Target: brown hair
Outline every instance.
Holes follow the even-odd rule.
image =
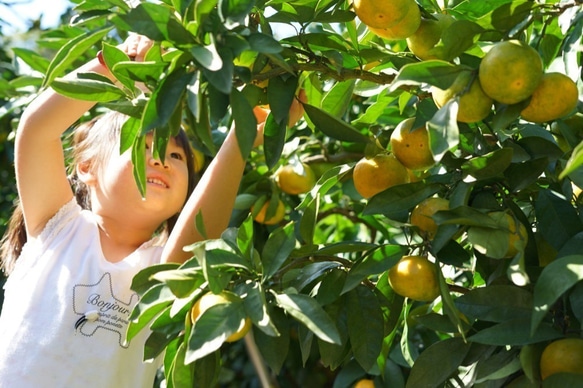
[[[100,174],[102,168],[114,149],[119,149],[119,141],[122,127],[128,117],[120,113],[112,111],[95,118],[76,127],[72,133],[70,150],[70,169],[68,178],[74,193],[77,203],[84,209],[91,210],[91,205],[89,189],[77,176],[76,166],[81,163],[89,163],[91,169]],[[7,275],[11,272],[27,240],[24,218],[21,206],[17,200],[5,234],[0,244],[0,266]],[[182,147],[185,153],[188,170],[188,198],[193,191],[198,179],[195,169],[195,161],[192,148],[185,132],[181,129],[175,139],[178,145]],[[165,238],[171,231],[177,221],[178,215],[174,215],[165,222],[158,231],[161,238]]]

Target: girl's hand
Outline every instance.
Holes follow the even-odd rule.
[[[129,33],[127,39],[118,47],[131,58],[136,61],[141,62],[143,61],[145,56],[149,49],[153,46],[154,42],[150,39],[145,36],[133,33]]]

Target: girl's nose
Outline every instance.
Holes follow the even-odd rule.
[[[169,169],[170,166],[169,165],[166,161],[166,163],[162,163],[160,160],[155,158],[151,155],[149,155],[149,164],[154,167],[162,167],[166,169]]]

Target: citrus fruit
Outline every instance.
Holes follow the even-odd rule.
[[[457,116],[457,121],[468,123],[473,123],[483,120],[491,111],[493,100],[483,92],[479,80],[473,72],[469,71],[463,71],[457,77],[453,84],[448,88],[444,90],[433,86],[431,90],[434,101],[438,108],[441,108],[445,103],[453,98],[457,95],[460,95],[459,102],[459,108]]]
[[[282,201],[278,201],[276,210],[274,215],[266,219],[266,214],[269,207],[270,202],[268,199],[264,204],[258,213],[254,216],[254,220],[259,223],[267,225],[274,225],[280,223],[283,219],[285,215],[285,207]],[[253,213],[253,208],[251,210]]]
[[[538,388],[540,387],[538,383],[536,382],[532,382],[525,376],[527,375],[523,375],[513,380],[507,385],[506,384],[506,388]]]
[[[536,123],[541,123],[554,120],[564,116],[571,112],[576,107],[578,100],[578,91],[576,83],[572,81],[569,77],[561,73],[551,72],[543,75],[538,85],[532,94],[529,104],[521,113],[522,119]]]
[[[411,7],[417,7],[417,6],[414,0],[354,0],[353,4],[354,10],[359,19],[367,26],[377,28],[385,28],[393,26],[402,20],[406,15]]]
[[[412,35],[407,38],[407,45],[410,51],[421,60],[438,59],[444,59],[441,53],[431,51],[440,40],[443,31],[449,27],[455,20],[452,16],[444,14],[432,14],[438,20],[428,19],[421,19],[420,26]]]
[[[494,219],[499,227],[508,231],[509,233],[509,243],[507,253],[502,257],[507,258],[512,258],[518,253],[518,249],[516,248],[515,243],[521,240],[524,241],[524,245],[525,247],[528,240],[527,230],[525,226],[521,223],[514,217],[507,213],[503,212],[493,212],[489,213],[490,217]]]
[[[299,165],[295,165],[289,164],[281,168],[277,174],[277,183],[283,192],[294,195],[305,193],[311,190],[316,181],[314,172],[309,166],[301,162]]]
[[[203,152],[197,149],[193,148],[194,164],[194,170],[197,174],[198,173],[203,169],[205,162],[205,156]]]
[[[543,66],[541,58],[537,51],[525,43],[515,40],[499,42],[492,47],[482,59],[479,69],[479,78],[483,91],[496,101],[506,104],[515,104],[530,97],[537,87],[543,74]]]
[[[216,294],[209,292],[200,297],[191,309],[191,320],[194,324],[203,313],[211,307],[219,304],[232,303],[240,300],[239,296],[229,291],[223,291],[218,294]],[[237,331],[231,335],[226,340],[226,342],[233,342],[238,340],[245,336],[251,327],[251,322],[249,318],[246,318],[240,325]]]
[[[356,190],[362,197],[369,198],[395,185],[409,183],[409,177],[407,169],[392,155],[386,154],[378,154],[370,159],[364,158],[357,162],[354,168],[353,175],[353,179]]]
[[[419,28],[421,21],[421,14],[418,6],[411,6],[403,19],[393,26],[385,28],[380,28],[368,27],[369,30],[382,38],[390,40],[396,40],[405,39],[412,35]]]
[[[397,294],[414,300],[429,302],[434,300],[440,294],[439,289],[437,271],[433,263],[423,256],[403,256],[398,263],[389,270],[388,276],[388,280],[391,287]]]
[[[583,339],[579,338],[565,338],[550,343],[544,350],[541,356],[540,363],[541,378],[544,379],[556,373],[565,372],[579,374],[583,374]]]
[[[438,227],[432,217],[437,211],[449,209],[449,201],[445,199],[436,197],[432,197],[424,200],[415,207],[411,213],[411,224],[418,227],[422,235],[426,236],[430,239],[434,237]]]
[[[390,142],[391,150],[397,159],[407,168],[414,171],[427,169],[435,164],[429,145],[428,131],[424,126],[411,130],[416,118],[408,118],[399,123],[391,135]]]
[[[360,379],[354,386],[354,388],[375,388],[374,381],[370,379]]]

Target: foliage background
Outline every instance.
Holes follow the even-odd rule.
[[[145,2],[133,9],[121,0],[79,1],[69,23],[39,33],[38,49],[0,49],[2,76],[0,80],[1,159],[0,220],[6,223],[14,197],[11,140],[22,108],[39,88],[50,85],[65,94],[102,101],[89,117],[106,107],[123,111],[131,117],[124,129],[122,148],[140,151],[143,132],[155,128],[161,146],[179,120],[187,126],[195,148],[212,158],[232,120],[237,124],[238,137],[249,162],[230,230],[220,239],[191,247],[197,257],[180,268],[155,267],[138,276],[133,287],[143,294],[129,335],[154,321],[155,330],[145,351],[148,358],[165,349],[168,386],[211,385],[218,379],[221,386],[258,386],[260,373],[251,365],[244,342],[222,344],[240,316],[251,316],[256,344],[269,368],[267,377],[281,387],[346,387],[367,375],[379,386],[401,387],[458,386],[501,387],[524,375],[530,386],[541,386],[538,365],[541,350],[549,341],[564,337],[581,337],[583,302],[583,218],[571,182],[583,188],[582,106],[568,118],[540,125],[519,120],[523,105],[507,106],[498,103],[484,121],[466,126],[451,118],[455,103],[438,110],[428,93],[429,85],[447,87],[465,66],[475,69],[491,43],[515,37],[538,49],[546,70],[561,71],[577,81],[581,97],[581,39],[583,23],[580,1],[446,1],[418,0],[426,18],[443,7],[458,21],[444,33],[437,50],[445,61],[419,61],[410,53],[404,41],[382,41],[356,20],[347,1],[183,1]],[[418,126],[428,121],[433,135],[432,150],[439,163],[420,181],[392,188],[365,202],[355,190],[350,176],[355,161],[387,149],[389,136],[399,121],[414,116]],[[440,269],[441,297],[432,303],[413,302],[395,294],[387,283],[387,272],[404,253],[430,253]],[[279,166],[301,159],[315,169],[320,179],[312,192],[297,197],[280,192],[274,177]],[[441,230],[433,241],[422,238],[408,222],[409,211],[419,202],[435,194],[449,199],[451,210],[435,216]],[[214,310],[193,327],[185,318],[187,310],[203,291],[228,288],[243,296],[243,302]],[[513,259],[498,259],[508,245],[503,228],[493,225],[486,213],[505,210],[528,228],[528,242]],[[57,77],[94,57],[100,49],[123,85],[119,87],[92,76],[67,84]],[[154,38],[170,51],[152,50],[146,64],[134,64],[114,48],[132,30]],[[266,226],[252,222],[250,208],[278,198],[286,202],[287,216],[282,225]],[[256,125],[250,107],[270,103],[264,150],[250,151]],[[299,85],[307,91],[306,116],[297,126],[286,128],[288,110]],[[577,375],[562,375],[544,382],[544,387],[581,386]],[[273,39],[274,23],[290,24],[298,35]],[[150,88],[145,97],[135,86],[137,80]],[[141,172],[136,168],[137,185],[142,185]],[[255,84],[269,79],[265,90]],[[141,153],[135,152],[138,167]]]

